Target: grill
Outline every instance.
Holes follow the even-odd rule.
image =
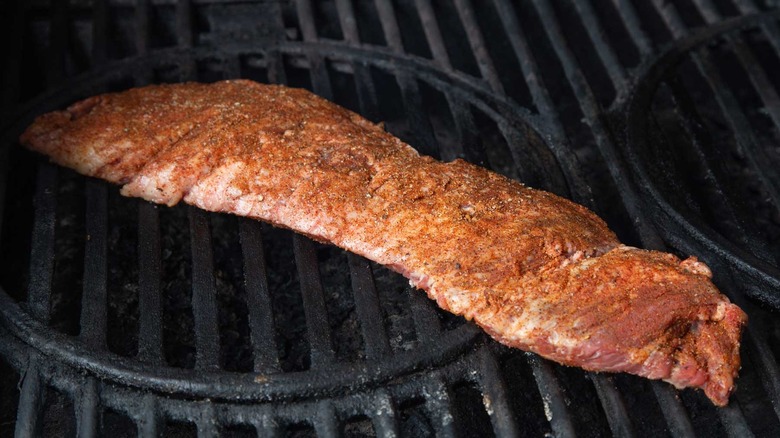
[[[755,0],[521,2],[454,0],[297,1],[165,0],[42,0],[3,3],[0,24],[13,36],[2,41],[0,200],[0,435],[233,436],[604,436],[773,436],[780,428],[780,171],[780,16],[771,5]],[[700,393],[630,376],[587,373],[497,345],[471,324],[439,310],[398,275],[357,256],[260,223],[183,206],[166,208],[119,196],[116,188],[50,164],[17,146],[18,133],[37,115],[93,94],[156,82],[209,81],[239,77],[308,88],[377,122],[424,153],[447,161],[460,157],[587,205],[605,218],[627,244],[699,256],[712,266],[718,286],[750,314],[738,389],[727,408],[715,409]]]

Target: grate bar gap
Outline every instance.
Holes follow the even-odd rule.
[[[626,24],[625,28],[631,38],[633,43],[638,50],[641,57],[643,58],[649,55],[653,52],[653,44],[646,34],[642,29],[642,23],[631,0],[612,0],[616,10],[620,14],[622,21]]]
[[[392,400],[385,389],[378,389],[372,405],[376,407],[372,416],[374,429],[378,437],[396,437],[401,435],[398,427],[397,415],[397,411]]]
[[[756,172],[758,177],[776,209],[780,212],[780,175],[776,171],[775,163],[758,144],[753,135],[752,130],[745,114],[740,108],[736,98],[731,90],[724,82],[720,76],[706,51],[701,51],[694,54],[694,62],[712,91],[716,101],[732,130],[736,141],[744,150],[744,156]]]
[[[359,33],[353,7],[351,0],[335,0],[339,20],[345,42],[352,45],[358,45],[360,42]]]
[[[749,426],[740,406],[736,398],[732,398],[732,399],[727,406],[717,409],[718,416],[720,419],[728,436],[736,438],[748,438],[754,436]]]
[[[77,428],[77,436],[81,438],[97,437],[99,402],[98,381],[93,377],[87,377],[85,382],[78,394],[77,409],[78,409]]]
[[[424,32],[434,60],[447,69],[451,69],[451,64],[438,23],[438,21],[432,7],[431,0],[415,0],[415,4],[419,15]]]
[[[306,323],[311,352],[311,367],[317,367],[332,362],[334,358],[334,351],[332,345],[326,307],[314,244],[311,240],[299,234],[294,234],[293,241],[295,260],[299,275]]]
[[[141,401],[141,407],[139,416],[136,420],[137,423],[138,437],[159,437],[159,430],[158,426],[159,422],[157,401],[156,400],[156,395],[150,393],[145,395],[144,395]]]
[[[266,262],[263,247],[261,224],[256,221],[245,218],[239,218],[239,230],[244,262],[244,274],[248,314],[253,352],[254,364],[254,372],[275,372],[280,370],[277,347],[274,336],[274,321],[271,298],[268,283]]]
[[[409,302],[416,332],[417,340],[420,345],[432,345],[436,342],[441,331],[441,326],[433,300],[428,299],[423,291],[412,288],[409,291]]]
[[[616,90],[618,96],[622,96],[627,92],[626,73],[619,61],[616,54],[609,43],[604,33],[603,27],[596,15],[590,0],[583,0],[574,3],[583,25],[602,64],[605,68]]]
[[[338,430],[338,425],[336,411],[330,400],[323,400],[318,403],[315,408],[316,412],[315,415],[316,421],[314,425],[313,425],[318,437],[329,438],[336,438],[341,436]]]
[[[709,132],[705,129],[702,117],[698,112],[692,98],[678,78],[674,77],[667,81],[675,107],[675,113],[678,117],[680,125],[689,138],[690,149],[696,154],[697,161],[701,169],[703,178],[710,183],[713,189],[717,192],[717,196],[713,195],[707,200],[709,205],[719,206],[718,216],[722,218],[721,223],[726,226],[735,239],[753,248],[761,248],[761,246],[754,242],[741,224],[733,207],[736,202],[729,201],[732,197],[724,190],[723,186],[714,169],[713,154],[705,152],[704,147],[712,142]]]
[[[23,374],[23,381],[20,392],[15,427],[15,436],[20,437],[36,437],[41,435],[42,424],[41,417],[44,401],[44,389],[39,371],[40,366],[38,357],[30,357],[26,369]]]
[[[318,37],[315,25],[313,10],[311,0],[296,0],[295,3],[301,31],[304,41],[317,41]]]
[[[35,213],[31,245],[30,268],[30,280],[27,303],[33,316],[45,324],[49,322],[51,315],[51,297],[55,255],[54,248],[56,216],[58,169],[54,164],[46,162],[39,162],[34,203]]]
[[[138,215],[139,299],[138,307],[139,313],[138,356],[142,361],[160,365],[164,362],[163,345],[163,323],[161,293],[161,276],[162,272],[161,255],[161,240],[158,207],[148,202],[139,201]]]
[[[662,247],[663,242],[646,219],[635,190],[627,178],[623,167],[613,144],[610,142],[608,132],[601,119],[601,110],[582,72],[578,66],[574,55],[566,43],[561,29],[556,19],[549,0],[533,0],[534,6],[541,20],[548,38],[564,70],[564,73],[577,100],[596,141],[596,145],[604,160],[615,165],[608,166],[610,174],[616,186],[626,188],[620,191],[620,195],[627,212],[634,220],[635,227],[643,244],[648,247]],[[583,199],[574,200],[594,210],[594,204],[593,197],[589,196]]]
[[[109,7],[108,0],[97,0],[93,3],[92,28],[92,66],[99,66],[106,62],[108,50],[107,46],[108,36],[108,21]]]
[[[147,53],[149,45],[150,24],[149,13],[149,4],[150,0],[136,0],[135,7],[135,23],[134,42],[137,55],[143,55]]]
[[[563,391],[549,363],[535,354],[531,353],[525,353],[526,357],[531,368],[544,405],[544,410],[555,437],[575,437],[576,435],[571,416],[567,404],[563,395]]]
[[[502,377],[497,360],[493,352],[487,346],[480,349],[479,356],[480,378],[479,383],[483,397],[483,402],[486,410],[491,420],[496,436],[519,436],[519,431],[509,401],[509,396],[507,393],[507,387]]]
[[[369,360],[377,360],[389,354],[391,349],[387,334],[383,322],[382,313],[371,267],[368,260],[348,252],[348,258],[350,269],[355,308],[360,324],[365,344],[366,354]]]
[[[403,53],[404,51],[400,30],[392,4],[391,0],[375,0],[375,4],[385,38],[389,48],[394,52],[399,53]]]
[[[614,436],[629,437],[636,436],[634,428],[629,416],[623,399],[619,391],[615,385],[612,377],[602,374],[598,374],[590,373],[589,376],[595,387],[608,421],[611,430]]]
[[[685,408],[678,397],[675,389],[670,385],[666,383],[654,380],[650,382],[652,388],[661,410],[672,436],[679,437],[695,437],[695,431]]]
[[[588,185],[582,178],[579,171],[580,166],[567,145],[568,141],[564,135],[565,131],[556,110],[552,100],[543,82],[543,77],[529,47],[526,37],[520,26],[513,5],[506,0],[494,0],[494,4],[512,46],[535,106],[538,112],[552,128],[547,134],[551,138],[550,149],[553,153],[558,164],[567,171],[562,173],[567,180],[569,190],[575,194],[576,199],[586,199],[592,196]],[[524,169],[540,170],[543,166],[524,164],[531,161],[523,151],[516,148],[510,148],[516,166],[522,175],[528,175]],[[502,133],[509,144],[519,144],[519,134],[507,126],[501,126]],[[540,179],[549,183],[549,178],[540,175]],[[546,186],[552,188],[552,183]]]
[[[476,60],[482,77],[489,85],[494,92],[501,95],[505,94],[504,88],[486,46],[485,40],[481,32],[475,16],[474,10],[470,0],[454,0],[457,11],[464,28],[468,40]]]
[[[107,348],[106,340],[107,324],[107,260],[108,194],[106,184],[94,179],[89,179],[86,184],[86,237],[84,263],[84,272],[80,324],[81,330],[79,336],[90,347],[103,350]]]
[[[219,352],[220,348],[219,327],[216,297],[217,293],[215,284],[211,234],[209,224],[209,218],[207,213],[194,207],[189,207],[189,217],[192,253],[192,303],[194,323],[196,350],[196,369],[219,369]]]

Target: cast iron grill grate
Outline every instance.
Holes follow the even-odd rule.
[[[592,1],[572,3],[494,1],[483,6],[467,0],[349,2],[114,1],[7,4],[9,25],[20,38],[5,41],[6,67],[2,103],[10,122],[3,138],[2,218],[2,356],[11,379],[3,382],[3,427],[22,436],[65,431],[86,436],[111,433],[148,436],[170,434],[260,436],[285,435],[544,435],[769,435],[780,426],[780,373],[777,362],[780,327],[777,316],[744,299],[742,294],[771,296],[776,275],[764,268],[758,282],[743,267],[763,267],[722,252],[721,241],[690,238],[681,224],[663,219],[674,208],[652,206],[640,198],[632,184],[642,183],[642,160],[632,159],[639,122],[620,112],[655,94],[653,68],[723,33],[746,46],[742,54],[763,43],[777,57],[775,17],[726,18],[760,11],[752,2],[682,2],[675,4]],[[626,376],[593,375],[567,369],[492,343],[469,324],[440,312],[400,278],[360,258],[260,224],[185,207],[166,209],[119,197],[114,188],[45,163],[18,148],[14,138],[32,116],[95,93],[154,82],[211,81],[232,76],[302,86],[387,125],[388,129],[424,152],[448,160],[459,156],[586,204],[608,219],[625,240],[651,247],[709,254],[720,286],[751,313],[739,390],[727,409],[714,409],[698,392],[677,393],[667,385]],[[774,84],[758,86],[760,96],[771,100]],[[727,32],[743,28],[753,28],[750,40]],[[694,124],[688,104],[676,99],[681,112]],[[634,178],[620,158],[625,149],[629,158]]]

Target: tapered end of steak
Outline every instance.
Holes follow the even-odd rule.
[[[680,388],[688,387],[701,388],[716,406],[725,406],[734,387],[734,380],[740,368],[740,336],[747,319],[746,314],[719,292],[710,279],[711,274],[707,266],[693,258],[682,261],[674,255],[622,246],[599,256],[582,260],[548,273],[543,286],[549,288],[545,297],[512,313],[500,315],[482,311],[486,318],[476,315],[475,319],[498,340],[508,345],[531,350],[557,362],[594,371],[626,372],[649,378],[664,380]]]
[[[674,357],[676,361],[671,370],[670,376],[666,380],[680,388],[689,386],[702,388],[707,396],[718,406],[725,406],[734,388],[734,381],[740,366],[739,351],[741,331],[746,321],[744,312],[732,304],[723,303],[709,319],[690,324],[688,335],[683,338],[679,349]]]

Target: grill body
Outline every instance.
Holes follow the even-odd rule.
[[[756,0],[655,2],[590,0],[577,2],[438,0],[315,1],[145,0],[6,2],[0,15],[14,36],[3,41],[0,207],[0,302],[0,435],[34,436],[42,434],[149,436],[431,436],[515,435],[595,436],[772,436],[780,427],[780,280],[779,85],[780,23],[773,7]],[[116,188],[49,164],[18,147],[16,137],[34,116],[91,95],[155,82],[209,81],[241,77],[308,88],[377,122],[424,153],[445,160],[463,158],[586,205],[604,217],[627,244],[699,256],[713,268],[717,285],[750,314],[738,389],[728,408],[716,409],[701,394],[626,375],[593,374],[563,367],[496,344],[469,323],[440,311],[401,277],[354,255],[260,223],[179,206],[170,209],[119,196]]]

